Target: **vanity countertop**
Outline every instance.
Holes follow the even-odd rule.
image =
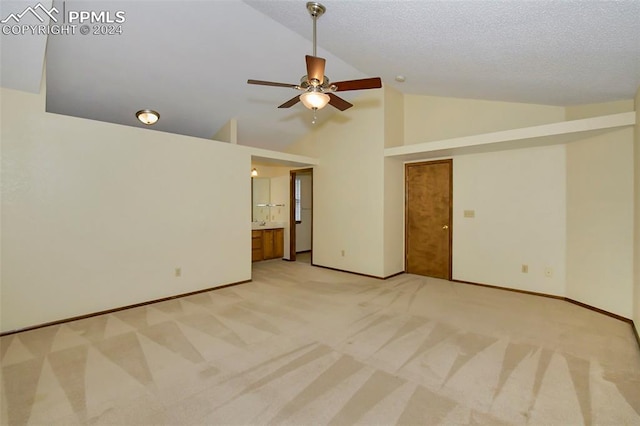
[[[284,228],[284,224],[281,222],[252,222],[252,230],[271,229],[273,229]]]

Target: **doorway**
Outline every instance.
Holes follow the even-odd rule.
[[[294,261],[298,260],[313,264],[312,256],[313,236],[313,168],[309,169],[290,170],[290,204],[290,260]]]
[[[435,161],[405,164],[405,271],[409,273],[445,279],[450,280],[452,275],[452,198],[453,193],[452,180],[452,159]]]

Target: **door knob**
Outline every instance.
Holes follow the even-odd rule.
[[[445,225],[441,228],[445,230],[449,229],[449,226],[448,225]]]

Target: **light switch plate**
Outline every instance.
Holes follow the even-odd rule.
[[[475,216],[475,210],[464,210],[464,217],[467,218],[474,218]]]

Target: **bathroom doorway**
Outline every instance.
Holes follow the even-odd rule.
[[[313,243],[313,168],[293,170],[290,170],[290,261],[303,261],[307,263],[313,264],[312,251]]]

